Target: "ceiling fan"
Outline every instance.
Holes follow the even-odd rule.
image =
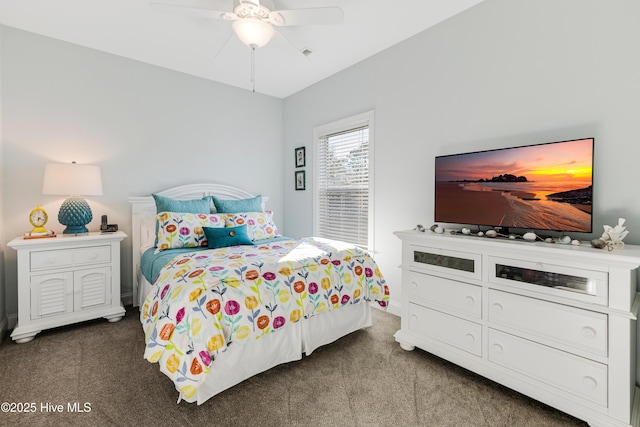
[[[232,28],[237,37],[246,45],[251,48],[251,75],[252,91],[255,92],[255,49],[266,45],[278,31],[273,27],[319,25],[330,25],[341,24],[345,18],[342,9],[338,7],[324,7],[282,10],[276,10],[271,0],[233,0],[233,11],[224,11],[208,8],[161,3],[151,3],[150,5],[153,10],[164,12],[175,12],[185,15],[232,21]],[[311,51],[306,50],[302,52],[305,56]]]
[[[233,0],[233,11],[223,11],[207,8],[161,3],[151,3],[152,8],[159,11],[176,12],[187,15],[233,21],[232,28],[239,39],[245,44],[253,49],[266,45],[272,38],[276,32],[274,27],[342,24],[344,17],[342,9],[338,7],[324,7],[283,10],[276,10],[272,1],[268,0]]]

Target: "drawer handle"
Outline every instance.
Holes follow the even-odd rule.
[[[418,320],[418,316],[414,314],[411,315],[411,319],[412,321],[416,321]]]
[[[596,380],[592,377],[588,376],[585,376],[583,379],[583,385],[587,388],[592,390],[596,388],[598,384]]]
[[[57,258],[55,257],[50,257],[49,259],[48,257],[48,261],[47,259],[48,264],[52,265],[56,263],[57,262]]]
[[[471,296],[466,296],[465,299],[468,305],[474,305],[475,301],[475,299]]]
[[[499,303],[494,303],[493,306],[493,310],[496,312],[502,312],[503,310],[503,306]]]
[[[500,344],[496,343],[494,343],[493,346],[495,352],[498,353],[502,353],[504,349],[503,348]]]
[[[591,327],[587,326],[586,326],[582,328],[582,335],[584,338],[591,339],[595,338],[597,334],[595,329]]]
[[[466,334],[467,341],[471,343],[475,342],[475,338],[473,334],[469,333]]]
[[[414,280],[413,282],[412,280],[411,285],[414,289],[417,288],[417,284]]]
[[[89,259],[93,259],[92,260],[97,258],[98,256],[99,255],[95,252],[94,252],[90,254]]]

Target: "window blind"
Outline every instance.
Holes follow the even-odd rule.
[[[365,248],[369,247],[369,210],[370,206],[369,191],[369,125],[334,133],[319,136],[317,143],[317,155],[318,163],[316,179],[317,198],[316,203],[317,227],[316,234],[321,237],[346,241]]]

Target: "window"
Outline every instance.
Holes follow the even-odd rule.
[[[367,249],[373,249],[373,111],[314,128],[315,157],[314,180],[314,235],[349,242]]]

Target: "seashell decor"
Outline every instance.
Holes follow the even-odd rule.
[[[605,242],[609,249],[622,248],[624,247],[624,243],[622,241],[629,233],[623,225],[626,219],[622,218],[619,218],[617,225],[613,227],[606,225],[603,226],[604,232],[600,238],[602,240]]]

